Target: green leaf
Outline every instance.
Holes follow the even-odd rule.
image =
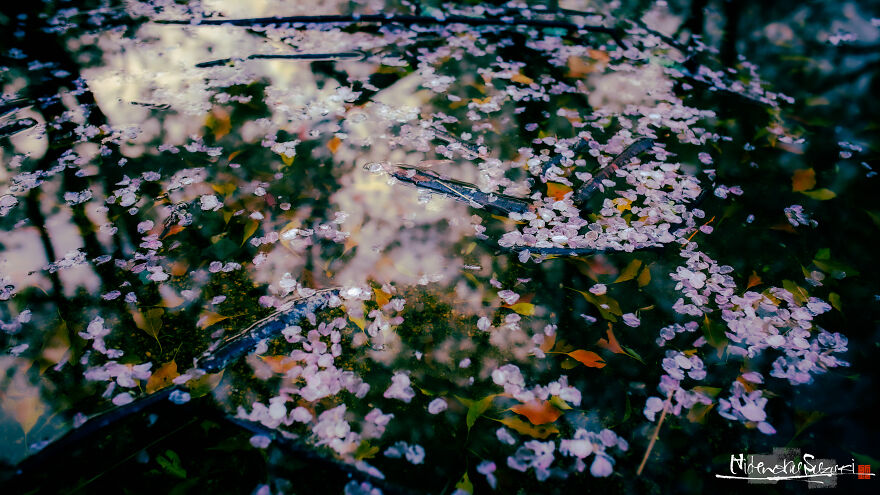
[[[603,318],[613,323],[617,321],[614,315],[619,316],[623,316],[618,302],[614,299],[605,294],[598,296],[586,291],[581,291],[574,289],[578,292],[589,302],[596,306]]]
[[[252,237],[259,227],[259,222],[254,220],[250,220],[246,225],[244,230],[244,234],[241,246],[243,246],[251,236]]]
[[[466,420],[466,424],[469,431],[472,428],[478,418],[484,414],[490,407],[493,399],[498,395],[496,394],[492,394],[478,401],[474,401],[469,405]]]
[[[726,338],[724,330],[725,326],[720,324],[714,323],[706,316],[704,319],[703,330],[708,343],[713,347],[717,349],[719,357],[721,356],[728,343],[728,339]]]
[[[371,445],[367,440],[362,440],[354,454],[356,460],[360,460],[373,458],[379,452],[379,448]]]
[[[565,402],[566,401],[555,395],[549,399],[550,404],[559,409],[564,410],[570,410],[573,408]]]
[[[642,364],[646,364],[639,354],[634,350],[632,348],[621,345],[621,347],[625,352],[625,354],[638,361],[642,363]]]
[[[855,269],[843,263],[829,259],[825,260],[817,258],[812,261],[819,269],[837,279],[841,279],[847,276],[856,276],[860,273]]]
[[[783,280],[783,288],[792,293],[796,301],[801,304],[805,304],[809,299],[809,295],[806,290],[802,288],[792,281],[790,280]]]
[[[850,452],[854,459],[860,464],[872,465],[872,473],[877,470],[880,470],[880,461],[870,456],[853,452],[853,451]]]
[[[864,210],[866,214],[870,217],[874,224],[879,230],[880,228],[880,213]]]
[[[834,292],[830,292],[828,297],[830,305],[836,309],[842,313],[842,308],[840,295]]]
[[[465,472],[461,479],[455,485],[456,489],[461,490],[470,494],[472,494],[474,489],[472,482],[469,479],[467,472]]]
[[[828,200],[832,199],[836,197],[836,193],[826,188],[822,188],[809,191],[801,191],[801,193],[813,199],[820,200]]]
[[[625,267],[617,278],[613,283],[617,283],[626,281],[634,279],[638,273],[639,269],[642,265],[642,261],[638,259],[634,259]]]
[[[165,451],[164,456],[160,455],[156,457],[156,462],[168,473],[174,476],[182,479],[186,479],[187,473],[185,469],[181,465],[179,456],[173,451],[169,449]]]

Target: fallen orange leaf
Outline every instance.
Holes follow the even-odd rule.
[[[594,352],[580,349],[582,350],[577,350],[567,353],[567,355],[589,367],[603,368],[606,364],[598,354]]]
[[[620,346],[612,330],[611,322],[609,323],[607,333],[607,340],[601,338],[597,341],[597,345],[602,348],[610,351],[614,353],[625,354],[625,352]]]
[[[510,410],[516,413],[525,416],[533,425],[540,425],[554,422],[560,417],[562,413],[548,401],[533,400],[526,403],[514,406]]]
[[[762,283],[762,279],[757,274],[754,270],[749,277],[746,289],[759,285]]]
[[[150,377],[146,385],[145,390],[149,395],[163,388],[171,383],[173,379],[179,376],[176,362],[172,360],[158,368]]]
[[[547,196],[551,197],[559,201],[563,200],[565,196],[573,190],[572,188],[566,185],[558,183],[552,182],[547,182]]]
[[[186,228],[182,225],[177,224],[170,227],[165,235],[162,236],[162,240],[168,237],[176,234],[179,233],[185,229]]]
[[[521,434],[530,436],[535,438],[544,439],[555,433],[559,433],[559,429],[552,425],[534,426],[516,417],[512,416],[498,420],[506,426]]]
[[[380,289],[375,289],[374,287],[373,291],[375,295],[375,300],[377,304],[378,304],[380,308],[384,306],[389,303],[392,295]]]
[[[517,73],[512,76],[511,77],[511,81],[520,83],[525,85],[529,85],[533,83],[533,79],[530,78],[520,73]]]
[[[221,315],[215,312],[207,311],[203,311],[197,323],[197,326],[202,329],[229,318],[228,316]]]
[[[296,361],[289,356],[281,355],[275,356],[259,356],[270,368],[275,373],[280,374],[284,374],[291,369],[296,366]]]
[[[333,138],[328,141],[327,146],[331,153],[335,154],[341,144],[341,140],[338,136],[334,136]]]
[[[796,170],[792,176],[792,192],[807,191],[813,189],[816,184],[815,170],[811,168]]]

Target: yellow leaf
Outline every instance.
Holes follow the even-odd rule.
[[[335,136],[329,140],[327,144],[327,148],[334,154],[336,153],[341,144],[341,139],[337,136]]]
[[[206,395],[217,387],[222,379],[225,370],[221,370],[219,373],[207,374],[200,377],[189,380],[186,384],[193,399]]]
[[[651,280],[651,275],[649,265],[645,265],[643,269],[637,278],[637,282],[639,287],[643,287],[648,285]]]
[[[534,425],[540,425],[554,422],[560,417],[562,413],[548,401],[532,400],[532,401],[514,406],[510,410],[525,417]]]
[[[378,453],[380,449],[375,446],[371,446],[367,440],[362,440],[355,452],[354,456],[356,460],[360,460],[373,458]]]
[[[520,302],[522,303],[517,303],[509,307],[517,313],[522,315],[529,316],[534,315],[535,311],[535,305],[530,303],[524,302]]]
[[[706,405],[698,402],[699,403],[694,404],[688,412],[687,417],[688,420],[694,423],[705,423],[706,417],[709,411],[714,407],[714,403]]]
[[[554,426],[550,425],[534,426],[514,416],[510,416],[499,421],[506,426],[523,435],[527,435],[536,438],[545,439],[551,435],[559,433],[559,429]]]
[[[563,200],[566,195],[572,192],[572,188],[566,185],[553,182],[547,182],[547,196],[555,199],[559,201]]]
[[[380,306],[380,308],[384,306],[389,303],[392,295],[380,289],[375,289],[374,287],[373,291],[375,296],[376,303]]]
[[[621,273],[613,283],[617,283],[634,279],[637,275],[638,271],[642,264],[641,260],[634,259],[625,267]]]
[[[46,407],[40,396],[40,390],[29,382],[26,372],[30,364],[18,369],[5,389],[0,392],[0,404],[5,412],[16,420],[26,435],[32,429],[45,411]]]
[[[229,133],[231,129],[231,121],[229,113],[221,108],[215,108],[208,116],[205,124],[214,134],[216,139],[220,139]]]
[[[552,405],[559,409],[564,410],[569,410],[573,409],[568,403],[557,395],[552,395],[549,401]]]
[[[285,154],[282,153],[280,156],[284,165],[289,167],[293,164],[294,160],[294,156],[289,156]]]
[[[203,311],[200,316],[197,325],[200,329],[206,328],[214,324],[229,318],[229,316],[224,316],[212,311]]]
[[[826,188],[825,188],[808,191],[801,191],[801,193],[813,199],[820,200],[828,200],[832,199],[836,197],[836,193],[831,190]]]
[[[221,185],[219,184],[211,184],[212,189],[219,194],[226,196],[230,194],[236,190],[237,186],[233,183],[226,183]]]
[[[163,325],[162,320],[162,315],[164,314],[164,310],[160,308],[152,308],[143,313],[136,311],[132,311],[133,318],[137,327],[151,336],[158,341],[158,335]]]
[[[155,371],[150,377],[146,385],[145,390],[149,395],[156,391],[166,387],[171,383],[173,379],[180,375],[177,370],[177,363],[173,360],[164,364]]]
[[[567,355],[576,360],[589,367],[603,368],[606,364],[602,358],[595,352],[580,349],[567,353]]]
[[[562,368],[567,370],[576,368],[578,366],[578,362],[572,359],[565,359],[560,365]]]
[[[349,316],[349,319],[359,328],[363,331],[364,330],[366,325],[366,321],[364,318],[360,318],[351,316]]]
[[[492,98],[491,96],[487,96],[487,97],[480,99],[475,98],[471,100],[474,103],[481,105],[487,104],[491,102]]]
[[[792,176],[792,191],[796,192],[812,190],[816,183],[815,171],[812,168],[796,170]]]
[[[516,73],[511,77],[511,81],[516,82],[527,85],[533,84],[534,80],[520,73]]]

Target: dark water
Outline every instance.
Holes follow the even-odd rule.
[[[730,456],[790,447],[837,464],[879,468],[876,430],[877,270],[872,256],[880,222],[876,200],[879,13],[866,3],[821,3],[767,7],[751,2],[697,2],[599,6],[451,5],[367,2],[301,3],[46,2],[3,7],[0,142],[0,270],[2,479],[13,492],[336,493],[404,492],[457,493],[609,492],[802,491],[802,480],[762,486],[714,477],[730,473]],[[835,479],[840,489],[868,491],[876,481],[845,474]],[[353,14],[334,24],[315,17],[268,22],[253,17]],[[235,25],[217,25],[218,18],[247,19]],[[382,20],[384,12],[410,16]]]

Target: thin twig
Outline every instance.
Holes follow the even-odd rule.
[[[658,437],[660,429],[665,419],[672,398],[673,392],[670,390],[667,396],[661,416],[656,427],[655,428],[645,454],[637,470],[636,475],[640,476],[646,464],[652,450]]]

